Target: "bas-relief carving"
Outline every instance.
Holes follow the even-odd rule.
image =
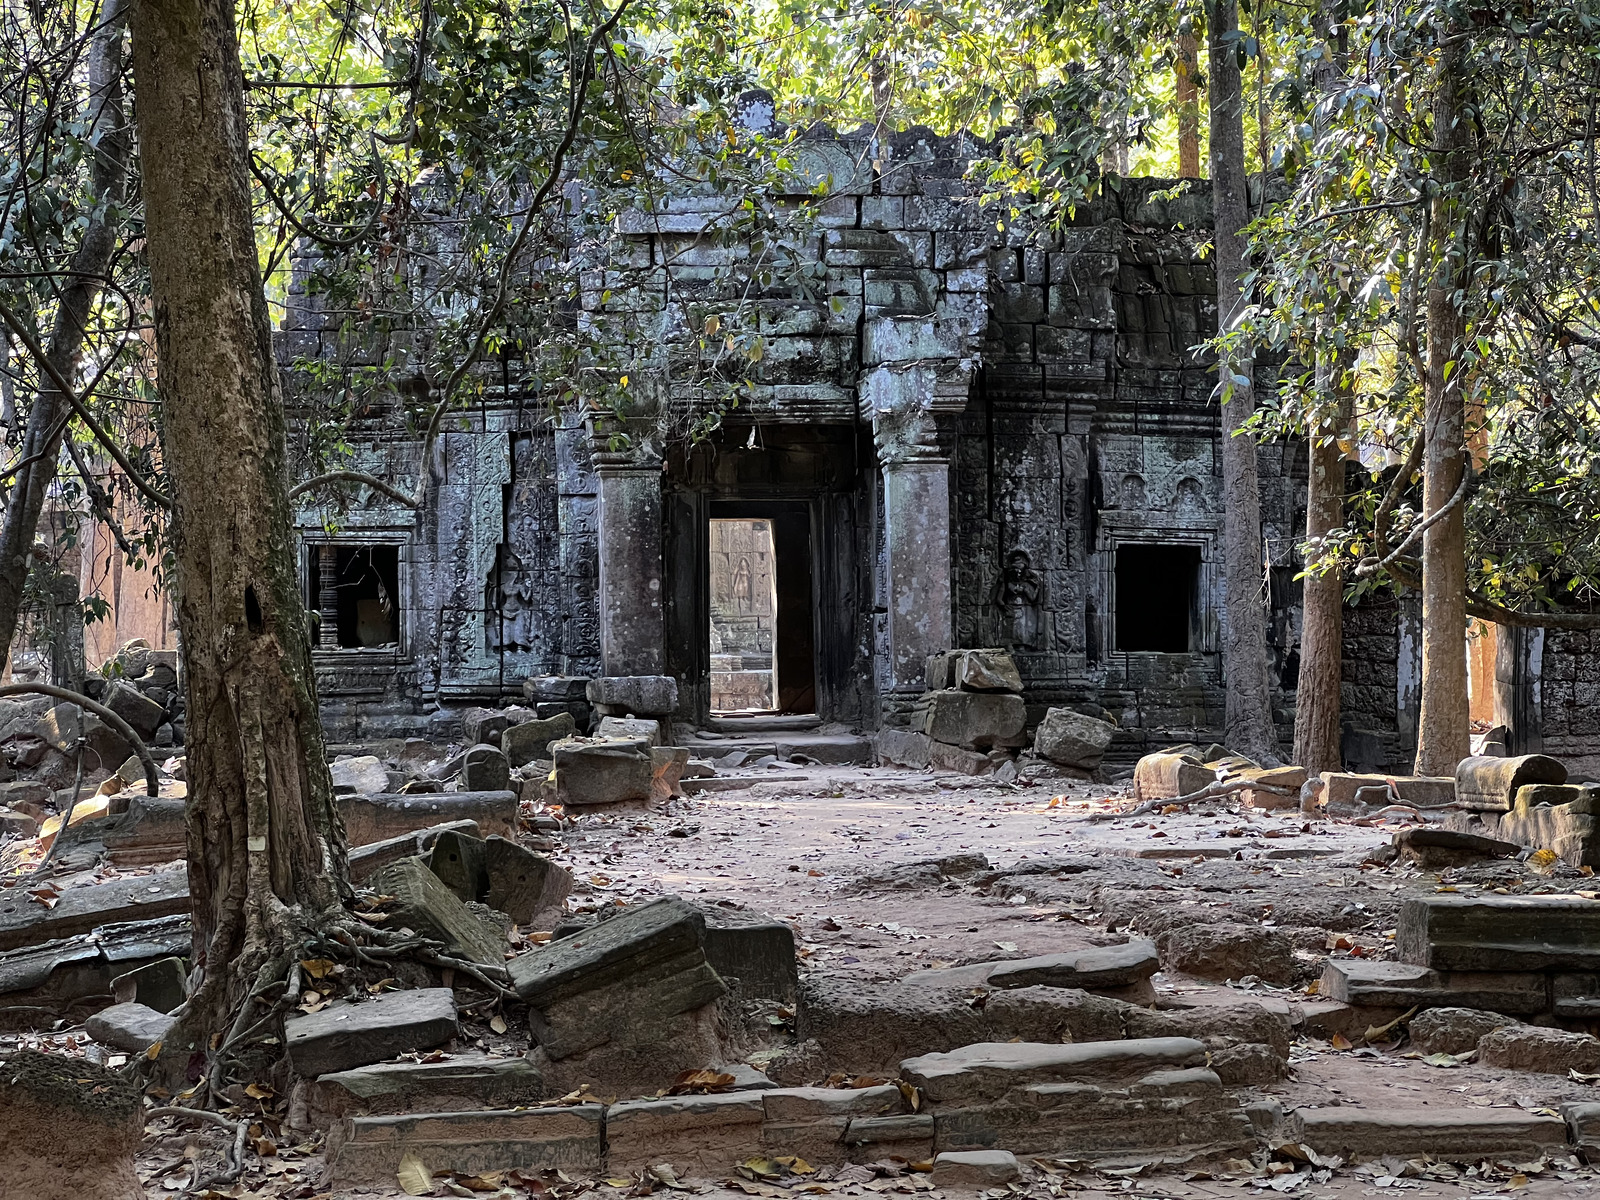
[[[436,498],[434,601],[439,617],[437,687],[443,692],[498,686],[501,676],[500,655],[489,650],[489,618],[486,583],[496,568],[504,526],[504,488],[511,480],[511,446],[505,431],[478,433],[445,433],[439,438],[444,467]]]
[[[998,578],[991,598],[996,644],[1015,650],[1045,650],[1049,648],[1049,629],[1047,619],[1047,597],[1044,575],[1033,566],[1032,558],[1026,551],[1018,549],[1007,554],[1006,563]]]

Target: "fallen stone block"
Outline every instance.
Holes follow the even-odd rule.
[[[1011,693],[984,693],[954,690],[927,692],[917,703],[926,709],[923,730],[933,742],[958,746],[968,751],[1005,746],[1017,747],[1025,744],[1026,709],[1021,697]]]
[[[461,820],[426,827],[378,842],[353,847],[349,853],[350,875],[352,882],[360,883],[381,868],[407,857],[427,857],[440,835],[448,832],[474,837],[478,837],[479,827],[475,820]]]
[[[522,688],[524,697],[532,701],[550,703],[586,703],[586,687],[590,681],[588,677],[554,676],[533,676],[523,681]]]
[[[1559,760],[1536,754],[1509,758],[1482,756],[1465,758],[1457,765],[1455,779],[1456,801],[1464,808],[1475,811],[1506,812],[1511,810],[1517,790],[1527,784],[1564,784],[1568,778],[1566,768]]]
[[[100,699],[101,704],[124,719],[141,739],[148,743],[158,728],[166,719],[166,714],[162,706],[154,702],[129,683],[118,680],[109,682]]]
[[[923,1055],[901,1062],[901,1078],[923,1089],[928,1099],[936,1103],[957,1103],[980,1099],[994,1099],[1012,1090],[1042,1084],[1081,1083],[1128,1083],[1153,1073],[1205,1066],[1205,1046],[1195,1039],[1175,1037],[1060,1045],[1033,1043],[977,1043],[948,1052]]]
[[[468,748],[464,755],[461,771],[461,785],[463,790],[473,792],[493,792],[510,789],[510,765],[506,757],[497,744],[477,744]]]
[[[1481,813],[1476,815],[1495,823],[1495,831],[1500,837],[1531,848],[1550,849],[1572,867],[1600,868],[1600,836],[1596,835],[1597,818],[1592,812],[1591,790],[1582,789],[1580,800],[1564,805],[1535,804],[1504,814]],[[1549,791],[1548,787],[1541,786],[1538,790]]]
[[[4,1130],[4,1145],[0,1149],[0,1197],[33,1200],[144,1200],[145,1192],[134,1166],[143,1131],[142,1101],[138,1085],[117,1072],[79,1058],[51,1055],[31,1050],[11,1051],[0,1074],[0,1130]]]
[[[885,728],[878,733],[874,743],[876,756],[880,765],[893,765],[916,769],[929,767],[931,760],[930,741],[924,732],[900,729]]]
[[[523,707],[514,707],[499,709],[473,707],[463,711],[461,715],[462,743],[467,746],[486,744],[498,747],[505,732],[513,726],[537,719],[536,712]]]
[[[596,738],[607,739],[646,740],[651,747],[659,747],[663,742],[661,721],[651,718],[607,716],[601,719],[594,731]]]
[[[1157,799],[1170,799],[1192,794],[1217,781],[1216,771],[1206,767],[1196,754],[1169,750],[1141,757],[1136,765],[1133,784],[1136,798],[1142,801]]]
[[[1285,1002],[1263,997],[1259,1000],[1245,1000],[1222,1004],[1199,1004],[1191,1007],[1154,1009],[1145,1007],[1123,1012],[1124,1036],[1131,1038],[1185,1036],[1201,1040],[1213,1054],[1226,1046],[1259,1044],[1269,1046],[1280,1058],[1289,1055],[1293,1032],[1296,1028],[1296,1013]]]
[[[0,1019],[6,1028],[37,1026],[41,1010],[68,1017],[82,1010],[103,1008],[114,978],[157,960],[189,951],[192,939],[189,916],[185,913],[147,921],[99,926],[90,932],[0,953]]]
[[[382,1062],[326,1074],[316,1078],[308,1090],[308,1106],[314,1126],[327,1128],[343,1117],[358,1115],[390,1115],[407,1111],[455,1112],[475,1108],[505,1109],[532,1105],[545,1097],[544,1080],[525,1058],[492,1058],[476,1051],[433,1061]]]
[[[1032,752],[1037,756],[1059,764],[1090,771],[1099,767],[1115,733],[1115,727],[1108,723],[1067,708],[1050,708],[1036,730]]]
[[[1566,1075],[1569,1069],[1585,1073],[1600,1072],[1600,1040],[1588,1034],[1529,1025],[1507,1024],[1484,1035],[1478,1042],[1479,1062],[1486,1066],[1515,1070]]]
[[[517,823],[517,796],[510,789],[486,792],[463,791],[414,794],[389,793],[376,795],[339,797],[339,808],[345,822],[348,841],[353,846],[364,846],[433,826],[464,820],[476,821],[482,836],[514,837]]]
[[[182,1004],[187,997],[187,973],[184,960],[176,956],[169,956],[138,967],[113,978],[110,983],[113,996],[119,1004],[136,1003],[162,1014],[169,1013]]]
[[[95,1041],[135,1054],[142,1053],[165,1037],[168,1031],[175,1022],[174,1018],[140,1003],[130,1002],[115,1004],[89,1017],[85,1022],[85,1030]]]
[[[530,1020],[540,1045],[553,1060],[609,1043],[630,1047],[652,1046],[675,1017],[701,1008],[724,995],[727,987],[705,960],[705,919],[699,911],[676,897],[623,910],[585,930],[521,954],[508,965],[513,985],[530,1008]],[[671,1056],[665,1047],[660,1048],[664,1071]]]
[[[1521,848],[1517,844],[1454,830],[1418,827],[1397,832],[1392,841],[1401,859],[1428,870],[1439,870],[1450,867],[1461,866],[1487,859],[1516,857]]]
[[[602,715],[662,717],[670,716],[678,706],[678,690],[676,680],[669,676],[637,675],[595,678],[587,683],[585,691],[588,700]]]
[[[791,1005],[797,997],[798,976],[793,929],[785,923],[760,914],[740,912],[706,904],[701,909],[705,917],[704,951],[708,963],[725,982],[737,981],[739,994],[746,999],[768,999]]]
[[[1472,1162],[1485,1158],[1510,1157],[1517,1161],[1539,1158],[1545,1152],[1565,1147],[1566,1125],[1562,1119],[1518,1110],[1481,1107],[1459,1109],[1429,1108],[1381,1110],[1344,1106],[1296,1110],[1291,1117],[1297,1131],[1295,1139],[1324,1157],[1339,1156],[1348,1160],[1374,1160],[1392,1156],[1403,1159],[1426,1156],[1437,1160]]]
[[[1396,952],[1402,961],[1446,971],[1488,971],[1593,970],[1600,967],[1600,902],[1576,896],[1518,896],[1498,897],[1434,896],[1408,899],[1401,906],[1395,937]]]
[[[488,889],[488,877],[485,858],[485,842],[477,837],[451,831],[442,833],[436,838],[424,861],[437,878],[461,901],[480,901]]]
[[[996,648],[942,651],[927,658],[925,664],[925,679],[928,690],[959,689],[980,692],[1001,692],[1022,693],[1023,683],[1016,662],[1008,651]]]
[[[976,751],[963,749],[957,746],[929,739],[929,764],[935,771],[948,771],[971,776],[975,776],[990,773],[994,768],[994,764],[987,755]]]
[[[180,797],[136,795],[129,799],[127,808],[119,813],[108,812],[104,815],[73,822],[64,835],[63,847],[93,843],[103,846],[112,863],[120,867],[144,866],[184,859],[187,849],[186,801]]]
[[[1426,1055],[1441,1053],[1459,1055],[1473,1051],[1485,1035],[1505,1026],[1517,1024],[1513,1019],[1494,1012],[1462,1007],[1431,1008],[1418,1014],[1409,1021],[1408,1030],[1413,1048]]]
[[[507,839],[495,836],[485,841],[485,866],[488,882],[487,890],[480,898],[491,908],[504,912],[520,925],[532,923],[543,914],[552,914],[561,911],[571,890],[572,876],[568,869]]]
[[[1600,1160],[1600,1103],[1590,1102],[1574,1102],[1563,1105],[1561,1110],[1568,1130],[1568,1140],[1590,1164]]]
[[[459,1035],[459,1023],[453,991],[446,987],[384,993],[361,1003],[338,1001],[315,1013],[294,1015],[284,1021],[285,1045],[293,1069],[303,1077],[315,1077],[381,1062],[407,1052],[433,1049]]]
[[[670,1162],[680,1174],[721,1175],[752,1154],[761,1143],[760,1127],[764,1117],[764,1104],[761,1092],[669,1097],[659,1099],[626,1101],[610,1105],[606,1113],[606,1137],[610,1170],[628,1172],[662,1162]]]
[[[551,743],[575,736],[578,732],[576,721],[570,713],[562,712],[549,719],[537,719],[510,726],[501,734],[500,745],[511,766],[519,767],[534,761],[549,758],[549,747]]]
[[[381,1182],[392,1185],[402,1158],[409,1153],[418,1156],[429,1171],[474,1175],[503,1170],[562,1171],[575,1176],[594,1177],[604,1170],[603,1105],[580,1104],[562,1107],[350,1117],[328,1158],[328,1182],[336,1185]]]
[[[1281,931],[1260,926],[1224,922],[1181,926],[1162,934],[1157,940],[1162,969],[1218,980],[1239,979],[1252,975],[1281,987],[1296,982],[1301,971],[1292,940]]]
[[[328,765],[335,793],[369,795],[382,794],[392,791],[388,770],[377,756],[341,756]]]
[[[0,837],[9,838],[30,839],[37,835],[39,824],[34,817],[26,813],[0,808]]]
[[[1331,810],[1345,809],[1358,802],[1375,808],[1398,803],[1420,808],[1441,808],[1456,800],[1456,780],[1452,777],[1395,776],[1386,775],[1326,772],[1323,777],[1325,783],[1323,806]]]
[[[558,801],[564,805],[581,806],[648,800],[651,796],[654,771],[648,743],[641,739],[621,739],[605,740],[569,739],[552,745]]]
[[[390,928],[411,928],[423,936],[443,943],[447,953],[473,962],[496,965],[504,961],[506,941],[503,933],[496,935],[419,858],[401,859],[374,874],[369,885],[380,894],[392,896],[397,900]]]
[[[1262,786],[1240,792],[1241,800],[1246,807],[1264,811],[1280,811],[1298,807],[1300,790],[1309,778],[1309,772],[1303,767],[1290,765],[1276,768],[1246,769],[1240,776]]]
[[[141,876],[131,876],[96,885],[70,887],[62,891],[53,908],[34,902],[27,894],[0,893],[0,951],[88,933],[98,926],[185,914],[189,913],[189,896],[185,872],[179,870]]]
[[[1557,972],[1550,975],[1550,988],[1552,999],[1552,1011],[1556,1017],[1576,1021],[1589,1021],[1600,1018],[1600,974]]]
[[[941,1187],[987,1188],[1005,1184],[1020,1176],[1020,1167],[1014,1154],[1006,1150],[982,1150],[978,1151],[948,1151],[938,1154],[934,1160],[931,1177],[935,1185]]]
[[[1326,999],[1356,1005],[1405,1009],[1413,1006],[1469,1008],[1523,1015],[1548,1011],[1551,1003],[1547,976],[1536,972],[1443,972],[1410,963],[1336,958],[1325,963],[1319,991]]]
[[[902,982],[974,987],[985,986],[1001,989],[1025,988],[1036,985],[1089,990],[1119,989],[1135,986],[1149,979],[1160,967],[1155,943],[1142,939],[1136,939],[1120,946],[1100,947],[1023,959],[990,962],[952,968],[938,968],[916,972],[906,976]]]
[[[1591,786],[1568,784],[1526,784],[1517,788],[1513,801],[1513,813],[1526,814],[1529,810],[1540,807],[1562,807],[1576,813],[1594,816],[1596,809],[1596,790]]]

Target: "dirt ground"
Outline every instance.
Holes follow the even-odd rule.
[[[795,927],[803,971],[888,981],[925,968],[1064,951],[1224,917],[1293,933],[1301,978],[1289,985],[1159,974],[1153,980],[1161,1006],[1215,1003],[1251,996],[1307,1022],[1291,1052],[1291,1078],[1262,1090],[1288,1106],[1337,1102],[1375,1108],[1490,1105],[1541,1109],[1596,1096],[1592,1085],[1553,1075],[1429,1065],[1399,1046],[1340,1048],[1314,1033],[1320,1002],[1309,988],[1327,954],[1387,955],[1400,900],[1447,889],[1576,890],[1593,881],[1539,876],[1517,862],[1440,873],[1373,863],[1399,824],[1310,821],[1298,812],[1254,813],[1231,801],[1143,819],[1098,823],[1087,820],[1123,797],[1118,788],[1057,780],[1012,786],[958,776],[882,768],[812,767],[771,771],[785,779],[676,799],[657,805],[562,814],[563,828],[542,845],[574,871],[573,910],[635,903],[666,892],[768,914]],[[1573,1159],[1471,1169],[1392,1162],[1337,1170],[1324,1179],[1308,1169],[1259,1176],[1243,1162],[1207,1176],[1172,1170],[1123,1174],[1031,1167],[1028,1179],[984,1196],[1163,1197],[1256,1196],[1574,1196],[1600,1188],[1600,1177]],[[241,1184],[211,1194],[232,1197],[393,1196],[398,1190],[326,1193],[314,1187],[320,1160],[309,1143],[255,1159]],[[190,1178],[186,1159],[213,1153],[214,1133],[189,1129],[152,1136],[142,1164],[152,1196],[172,1195]],[[904,1192],[941,1198],[926,1176],[796,1180],[806,1194]],[[991,865],[948,880],[906,864],[977,853]],[[722,1181],[689,1181],[690,1191],[707,1196],[789,1195],[788,1188],[746,1182],[735,1192]],[[551,1200],[586,1195],[602,1200],[628,1193],[597,1182],[551,1180]],[[525,1189],[483,1191],[442,1181],[438,1194],[529,1195]],[[63,1030],[47,1040],[59,1045],[75,1035]]]

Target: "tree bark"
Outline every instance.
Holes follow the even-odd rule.
[[[1263,597],[1264,575],[1256,446],[1252,434],[1239,432],[1253,412],[1252,360],[1246,353],[1225,349],[1218,361],[1219,393],[1222,398],[1221,464],[1223,477],[1226,628],[1223,650],[1226,736],[1230,750],[1276,764],[1279,747],[1272,716]],[[1241,74],[1237,62],[1237,0],[1212,0],[1208,10],[1210,150],[1219,331],[1232,328],[1248,301],[1242,282],[1248,268],[1244,230],[1249,220],[1247,177],[1244,165],[1243,99]]]
[[[345,835],[332,795],[316,701],[307,619],[297,585],[286,479],[285,418],[252,227],[243,95],[232,0],[132,0],[135,112],[140,143],[166,468],[171,479],[179,629],[187,683],[188,859],[194,921],[194,956],[204,975],[164,1049],[164,1058],[200,1056],[231,1014],[242,1011],[255,981],[282,977],[305,931],[333,919],[348,893]]]
[[[1303,584],[1301,657],[1296,696],[1293,760],[1313,772],[1339,771],[1342,766],[1341,712],[1343,576],[1338,568],[1306,577]],[[1348,354],[1325,346],[1319,350],[1315,367],[1319,412],[1307,428],[1309,461],[1306,526],[1307,544],[1313,546],[1343,524],[1344,456],[1339,442],[1350,423],[1350,394],[1344,378],[1352,362]],[[1320,92],[1332,92],[1344,72],[1343,35],[1339,28],[1342,0],[1325,0],[1314,21],[1324,44],[1324,55],[1312,72]],[[1318,327],[1319,344],[1333,331],[1327,318]]]
[[[57,307],[45,353],[57,372],[69,383],[75,376],[82,356],[90,313],[98,298],[117,245],[118,224],[114,210],[123,204],[130,139],[124,112],[123,74],[126,15],[124,0],[107,0],[89,53],[87,102],[98,138],[90,171],[92,210],[57,291]],[[7,660],[21,615],[35,537],[47,495],[56,478],[68,402],[39,365],[40,387],[27,421],[18,461],[29,460],[7,493],[4,519],[0,526],[0,665]]]
[[[1337,568],[1305,577],[1303,584],[1301,655],[1296,697],[1293,761],[1312,772],[1339,771],[1342,766],[1341,705],[1343,575]],[[1341,379],[1348,364],[1338,355],[1325,351],[1317,366],[1318,392],[1332,419],[1308,429],[1309,457],[1306,527],[1307,543],[1313,546],[1343,524],[1344,456],[1337,437],[1343,432],[1346,393]]]
[[[1465,414],[1459,356],[1466,337],[1465,313],[1456,293],[1464,284],[1459,233],[1463,203],[1459,193],[1468,171],[1468,129],[1462,101],[1465,42],[1458,27],[1446,24],[1433,103],[1434,174],[1440,188],[1432,201],[1432,272],[1426,298],[1427,359],[1424,386],[1423,509],[1429,515],[1447,504],[1461,483],[1465,461]],[[1415,772],[1426,775],[1452,775],[1458,762],[1469,753],[1470,717],[1465,641],[1466,601],[1464,506],[1457,505],[1423,534],[1421,702]]]
[[[1198,64],[1198,40],[1193,34],[1180,34],[1177,40],[1176,93],[1179,158],[1179,174],[1181,178],[1190,179],[1200,178]]]

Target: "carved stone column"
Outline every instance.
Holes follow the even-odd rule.
[[[317,604],[320,619],[318,645],[320,649],[329,650],[338,648],[337,611],[338,607],[337,572],[337,548],[331,544],[323,544],[318,547],[319,585]]]
[[[601,663],[604,676],[661,675],[665,664],[663,607],[661,462],[656,454],[636,449],[621,452],[600,448],[604,443],[597,437],[595,464],[599,485],[598,535]]]
[[[887,591],[890,684],[894,691],[920,692],[924,683],[925,660],[929,655],[952,647],[952,613],[949,460],[934,446],[917,444],[882,460],[886,525]]]

